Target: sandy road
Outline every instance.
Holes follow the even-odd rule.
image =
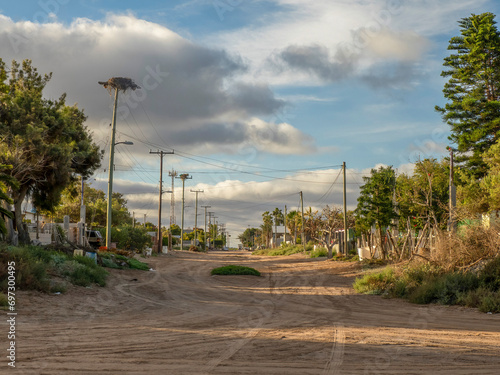
[[[200,254],[178,252],[147,260],[155,272],[113,270],[106,288],[73,288],[63,295],[45,295],[23,291],[18,297],[17,350],[17,368],[10,372],[4,359],[0,373],[41,374],[285,374],[498,374],[500,370],[500,315],[487,315],[468,309],[453,307],[413,305],[400,300],[388,300],[376,296],[356,295],[350,286],[357,272],[356,265],[308,259],[298,255],[284,258],[252,256],[244,252]],[[241,264],[259,269],[264,276],[210,276],[211,269],[226,264]],[[2,321],[2,342],[6,342],[6,324]]]

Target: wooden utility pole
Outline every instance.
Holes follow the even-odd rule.
[[[162,205],[162,196],[163,192],[162,188],[163,176],[163,156],[166,154],[174,154],[173,150],[172,152],[158,151],[154,152],[150,150],[150,154],[159,154],[160,156],[160,170],[159,193],[159,197],[158,220],[158,232],[157,236],[158,241],[157,246],[157,253],[160,254],[162,253],[162,242],[163,244],[162,237],[161,223]]]
[[[287,207],[285,204],[284,213],[284,242],[286,246],[287,229]]]
[[[171,188],[172,193],[171,194],[170,216],[170,227],[171,225],[176,224],[175,211],[175,204],[174,185],[174,181],[178,174],[178,172],[172,169],[172,171],[169,171],[169,175],[172,179]]]
[[[206,249],[207,241],[207,223],[206,219],[207,213],[207,208],[211,208],[211,206],[207,205],[205,205],[201,207],[203,207],[205,211],[204,216],[204,249]]]
[[[302,220],[301,233],[301,241],[303,245],[304,252],[306,251],[305,234],[304,228],[305,228],[304,214],[303,197],[303,193],[304,192],[300,191],[301,213]]]
[[[205,191],[201,190],[190,190],[190,191],[195,193],[196,194],[195,205],[195,226],[194,230],[195,230],[194,242],[194,246],[197,246],[197,220],[198,212],[197,214],[198,200],[198,193],[202,193]]]
[[[450,164],[449,187],[449,223],[448,230],[455,233],[457,224],[455,216],[456,200],[456,187],[454,184],[454,156],[453,151],[450,146],[449,150],[450,152]]]
[[[347,255],[348,253],[348,238],[347,217],[347,207],[346,186],[346,162],[343,162],[343,200],[344,222],[344,239],[343,237],[344,245],[344,254]],[[340,251],[340,247],[339,245],[339,249]]]
[[[181,174],[178,178],[182,179],[182,205],[181,224],[181,250],[183,250],[183,243],[184,225],[184,218],[185,198],[185,192],[184,194],[185,188],[185,180],[187,179],[191,179],[193,178],[188,175],[190,174],[184,173],[186,174]]]

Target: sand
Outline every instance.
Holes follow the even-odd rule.
[[[72,287],[62,295],[48,295],[35,292],[20,292],[17,297],[16,356],[16,369],[11,371],[4,356],[0,373],[35,374],[286,374],[500,374],[500,314],[483,314],[472,308],[414,305],[402,300],[355,294],[351,284],[361,272],[358,264],[333,262],[322,259],[308,259],[300,254],[289,257],[260,257],[241,251],[203,254],[179,252],[146,259],[154,271],[111,270],[107,287]],[[262,276],[210,276],[211,269],[228,264],[235,264],[253,267],[262,272]],[[7,347],[7,323],[3,318],[1,342]]]

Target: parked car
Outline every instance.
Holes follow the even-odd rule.
[[[104,241],[100,232],[96,230],[87,230],[86,233],[86,237],[88,241],[89,245],[96,249],[100,248],[99,247],[104,245]]]

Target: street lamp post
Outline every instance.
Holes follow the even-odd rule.
[[[107,207],[106,243],[106,246],[109,250],[111,242],[111,231],[112,209],[112,188],[113,180],[114,158],[115,135],[116,131],[116,118],[118,95],[120,90],[124,92],[129,88],[134,90],[140,87],[133,82],[130,78],[114,77],[105,82],[98,82],[111,93],[112,89],[114,89],[114,99],[111,134],[110,149],[108,173]],[[131,144],[131,142],[118,142],[125,144]]]

